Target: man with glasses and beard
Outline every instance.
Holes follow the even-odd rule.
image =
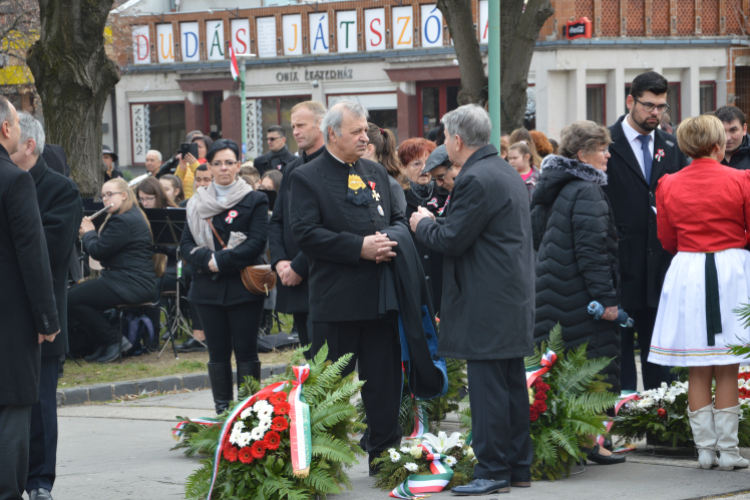
[[[687,158],[678,148],[676,138],[658,128],[664,114],[669,108],[667,101],[669,88],[667,80],[661,74],[651,71],[637,76],[633,81],[627,100],[628,113],[622,117],[609,129],[613,143],[608,147],[611,154],[608,164],[608,183],[604,188],[612,206],[618,231],[622,307],[635,320],[635,328],[622,329],[622,356],[621,381],[623,390],[636,390],[637,378],[634,354],[634,332],[638,333],[644,389],[653,389],[669,379],[669,368],[647,362],[660,294],[665,275],[671,262],[672,255],[664,250],[657,236],[655,195],[659,179],[666,174],[677,172],[688,164]]]
[[[266,139],[270,152],[260,156],[254,160],[253,165],[258,171],[261,178],[265,172],[269,170],[276,170],[283,171],[285,166],[292,162],[296,157],[289,150],[286,144],[287,140],[285,129],[281,126],[275,125],[268,128],[267,132]]]

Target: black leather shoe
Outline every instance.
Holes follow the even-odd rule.
[[[511,487],[518,488],[526,488],[531,487],[531,477],[526,475],[522,476],[511,475]]]
[[[506,493],[510,492],[510,480],[501,480],[497,481],[485,479],[475,479],[466,485],[454,487],[451,491],[454,495],[470,496],[473,495],[484,495],[494,493]]]
[[[43,488],[38,488],[28,492],[29,496],[29,500],[53,500],[51,496],[49,491]]]
[[[84,360],[88,362],[94,362],[98,360],[103,355],[106,348],[106,346],[100,346],[96,348],[96,350],[90,355],[85,357]]]
[[[614,454],[610,456],[606,456],[599,454],[600,446],[596,445],[592,448],[581,448],[582,452],[586,453],[586,460],[602,465],[609,465],[618,464],[626,462],[626,457]]]
[[[100,358],[96,360],[99,363],[108,363],[118,358],[121,352],[125,352],[132,348],[132,345],[127,339],[123,338],[122,341],[122,345],[118,342],[110,345],[106,347],[104,353]]]
[[[182,344],[177,347],[178,352],[184,352],[182,353],[193,352],[204,352],[208,349],[198,341],[192,337],[186,341]]]

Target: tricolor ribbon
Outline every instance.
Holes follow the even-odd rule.
[[[238,212],[235,210],[231,210],[228,214],[226,218],[225,217],[225,222],[228,224],[232,224],[233,220],[238,216]]]
[[[659,163],[661,159],[662,158],[665,156],[665,153],[663,149],[659,149],[655,155],[655,158]]]
[[[179,422],[172,432],[174,439],[179,440],[184,432],[184,428],[190,423],[194,423],[206,426],[220,425],[221,421],[215,418],[209,417],[200,417],[202,418],[191,419],[184,421]]]
[[[614,408],[614,412],[615,416],[616,416],[621,408],[628,402],[634,400],[638,398],[638,393],[635,391],[622,391],[617,403]],[[609,432],[614,422],[610,417],[605,425],[608,433]],[[604,442],[604,435],[598,435],[596,441],[598,445],[603,446]]]
[[[407,439],[417,439],[422,437],[425,431],[426,417],[423,412],[421,408],[416,405],[416,398],[412,395],[413,404],[414,422],[413,432],[409,435]]]
[[[390,492],[389,496],[393,498],[407,499],[424,497],[426,493],[438,493],[442,491],[452,479],[454,473],[450,466],[443,461],[446,456],[433,451],[429,444],[424,443],[420,446],[427,452],[427,459],[431,460],[430,467],[432,475],[419,475],[413,474],[408,476],[406,480]]]
[[[557,355],[553,351],[548,349],[544,355],[542,356],[540,365],[526,368],[527,388],[530,388],[537,378],[548,372],[557,360]]]

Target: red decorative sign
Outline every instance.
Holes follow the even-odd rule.
[[[567,22],[564,28],[564,35],[569,40],[580,38],[592,38],[592,23],[587,17],[583,17],[578,20]]]

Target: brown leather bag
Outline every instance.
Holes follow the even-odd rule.
[[[270,291],[274,289],[277,281],[276,274],[272,269],[270,265],[256,265],[243,268],[240,272],[242,281],[247,290],[256,295],[268,295]],[[214,235],[222,246],[226,250],[226,246],[223,240],[219,235],[210,219],[206,219]]]

